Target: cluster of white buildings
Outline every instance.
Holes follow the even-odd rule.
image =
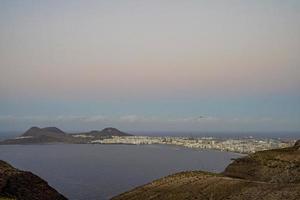
[[[255,139],[251,138],[239,139],[220,139],[209,137],[196,138],[180,137],[160,137],[138,136],[112,136],[114,137],[98,140],[94,140],[90,143],[109,144],[131,144],[135,145],[150,144],[161,144],[176,145],[185,147],[189,148],[208,149],[212,149],[224,151],[228,151],[242,153],[252,153],[258,151],[279,148],[287,147],[292,145],[294,141],[288,142],[283,142],[279,140],[269,139]]]

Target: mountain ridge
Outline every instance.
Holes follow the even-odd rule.
[[[126,133],[119,130],[115,128],[109,127],[104,129],[100,131],[96,130],[88,132],[78,133],[75,134],[67,133],[56,127],[48,127],[42,128],[34,126],[26,131],[18,137],[12,139],[8,139],[0,142],[0,144],[32,144],[55,143],[88,143],[93,140],[97,139],[101,139],[114,136],[131,136],[131,134]]]
[[[121,131],[115,128],[111,127],[108,127],[101,130],[102,131],[95,130],[89,131],[91,132],[86,133],[87,135],[98,136],[132,136],[132,135]]]

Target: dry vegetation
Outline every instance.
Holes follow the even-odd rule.
[[[228,166],[224,172],[220,174],[216,174],[198,171],[178,173],[155,181],[146,185],[142,186],[113,198],[113,200],[150,200],[154,199],[163,200],[180,200],[184,199],[189,200],[195,199],[204,200],[219,200],[223,199],[232,200],[251,200],[255,199],[270,200],[279,200],[284,199],[295,200],[300,199],[300,186],[299,182],[300,178],[300,152],[297,146],[289,148],[258,152],[247,157],[238,159]]]

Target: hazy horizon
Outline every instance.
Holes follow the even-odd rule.
[[[74,0],[70,1],[4,0],[0,2],[0,131],[15,131],[25,130],[32,126],[56,126],[64,130],[88,130],[115,127],[121,130],[139,131],[202,132],[300,132],[300,1],[295,0],[251,1],[220,1],[214,0],[168,1],[135,1],[131,0],[117,1]]]
[[[230,138],[232,139],[253,137],[257,139],[261,138],[262,139],[277,139],[298,140],[300,133],[300,131],[283,131],[285,130],[279,131],[201,131],[197,130],[191,131],[190,130],[182,131],[155,130],[151,131],[143,130],[123,130],[123,129],[119,131],[121,131],[135,135],[140,136],[161,136],[182,137],[180,136],[187,137],[207,137],[226,138]],[[8,139],[22,135],[26,131],[30,128],[24,130],[4,131],[0,131],[0,140]],[[90,129],[81,129],[77,130],[71,129],[60,129],[64,132],[70,134],[86,133],[87,132],[96,130],[97,129]],[[102,127],[97,130],[102,130]],[[44,126],[39,128],[45,128]],[[59,128],[61,127],[56,127]]]

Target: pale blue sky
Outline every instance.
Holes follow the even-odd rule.
[[[220,1],[213,0],[201,1],[155,1],[113,1],[74,0],[70,1],[46,0],[42,1],[2,0],[0,4],[0,131],[13,130],[23,130],[31,126],[57,126],[69,130],[101,129],[107,126],[114,126],[124,130],[207,131],[300,131],[300,1],[295,0],[249,1],[236,0]]]

